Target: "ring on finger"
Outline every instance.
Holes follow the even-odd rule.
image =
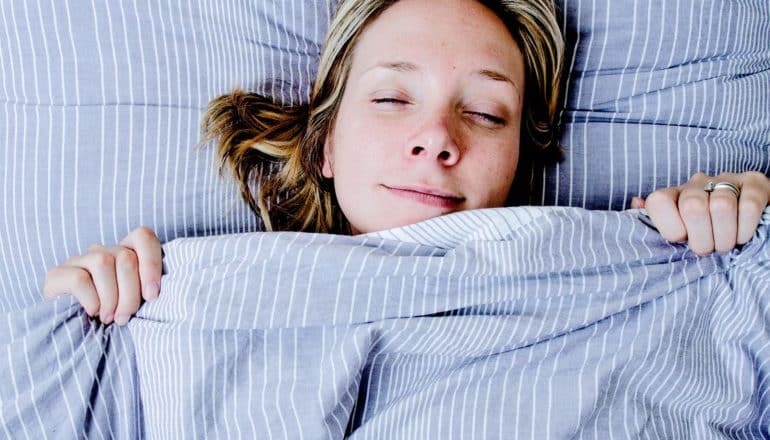
[[[736,198],[740,198],[741,191],[737,186],[730,182],[724,181],[716,183],[712,181],[708,181],[704,187],[704,191],[710,194],[714,191],[720,189],[725,189],[730,191],[734,194]]]

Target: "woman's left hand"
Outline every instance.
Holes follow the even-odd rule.
[[[770,179],[761,172],[746,172],[738,174],[725,173],[712,177],[702,173],[695,174],[688,182],[680,186],[656,190],[643,200],[634,196],[630,208],[644,208],[663,237],[670,242],[682,243],[687,241],[691,250],[699,255],[707,255],[715,251],[722,253],[730,252],[737,244],[744,244],[752,238],[758,226],[763,211],[770,202]],[[704,189],[709,181],[714,183],[729,182],[741,190],[738,198],[730,189],[718,188],[709,193]]]

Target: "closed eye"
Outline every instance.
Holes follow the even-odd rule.
[[[372,102],[377,103],[390,103],[403,104],[407,104],[408,102],[407,101],[395,98],[376,98],[372,100]]]
[[[506,122],[505,119],[487,113],[481,112],[474,112],[470,111],[465,113],[472,115],[474,117],[482,120],[489,123],[500,126],[504,126]]]

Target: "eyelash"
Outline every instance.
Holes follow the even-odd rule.
[[[466,113],[482,119],[487,122],[491,123],[498,126],[504,126],[506,121],[502,118],[489,114],[481,112],[466,112]],[[403,100],[395,98],[376,98],[371,101],[378,104],[384,103],[397,104],[408,104],[408,101]]]
[[[479,112],[467,112],[475,116],[477,116],[487,121],[496,125],[502,126],[505,125],[505,120],[502,118],[485,113]]]
[[[377,103],[398,103],[405,104],[408,102],[403,100],[395,98],[377,98],[372,100],[372,102]]]

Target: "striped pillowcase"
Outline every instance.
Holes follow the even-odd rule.
[[[526,201],[533,204],[576,206],[594,209],[627,209],[633,195],[645,196],[656,189],[682,184],[700,170],[712,175],[725,172],[760,171],[770,175],[770,3],[765,0],[747,0],[728,2],[717,0],[654,0],[647,2],[628,0],[561,0],[563,24],[568,45],[567,65],[569,70],[562,120],[566,161],[557,166],[531,172],[531,179],[542,187]]]
[[[194,153],[201,110],[209,100],[237,85],[295,104],[307,98],[321,46],[336,1],[203,0],[185,5],[175,2],[10,0],[0,3],[0,141],[4,147],[0,155],[0,290],[19,292],[10,303],[0,303],[0,310],[12,310],[38,300],[45,271],[97,242],[113,244],[139,225],[150,226],[164,243],[177,237],[253,231],[263,227],[240,199],[236,186],[216,176],[212,148]],[[661,0],[643,3],[629,0],[561,0],[570,74],[565,94],[563,118],[566,162],[543,170],[522,170],[537,187],[523,202],[607,209],[627,208],[631,196],[685,181],[694,172],[758,170],[768,173],[770,134],[770,4],[765,0]]]

